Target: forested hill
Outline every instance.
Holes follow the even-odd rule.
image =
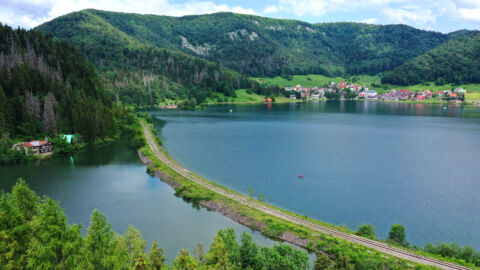
[[[210,91],[224,92],[228,96],[234,95],[234,89],[251,88],[253,83],[247,77],[213,62],[178,51],[167,50],[172,46],[156,46],[152,43],[141,40],[111,24],[97,12],[91,9],[66,15],[36,28],[42,32],[52,34],[57,38],[66,40],[85,53],[88,59],[95,64],[103,76],[107,88],[115,92],[119,100],[127,104],[144,105],[152,105],[157,104],[158,100],[177,99],[190,99],[195,104],[203,102]],[[120,20],[127,19],[124,23],[129,23],[127,17]],[[137,27],[133,21],[131,27]]]
[[[480,31],[472,33],[461,35],[456,38],[445,43],[438,47],[433,49],[422,55],[413,59],[392,71],[385,74],[382,78],[382,82],[399,85],[408,85],[434,81],[439,85],[447,83],[461,84],[468,83],[480,83]]]
[[[211,60],[250,76],[270,76],[284,74],[302,74],[311,73],[327,75],[333,75],[365,73],[374,74],[392,69],[425,52],[449,40],[450,36],[437,32],[425,31],[402,25],[372,25],[360,23],[335,23],[313,24],[292,20],[274,19],[256,16],[230,13],[218,13],[207,15],[177,17],[131,14],[93,10],[84,10],[63,16],[41,25],[37,29],[43,32],[52,34],[56,37],[67,39],[77,46],[91,58],[97,61],[106,60],[102,64],[107,66],[116,61],[116,51],[109,51],[110,47],[133,48],[156,47],[177,51]]]
[[[26,139],[38,139],[44,136],[59,133],[74,133],[83,135],[85,141],[92,141],[98,138],[110,137],[115,134],[115,125],[112,102],[99,79],[93,66],[85,59],[84,55],[65,42],[55,41],[36,31],[14,30],[8,26],[0,25],[0,134],[8,134],[11,138],[16,137]]]

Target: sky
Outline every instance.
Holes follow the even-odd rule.
[[[480,0],[337,0],[193,0],[34,0],[0,0],[0,22],[11,26],[29,29],[62,15],[88,8],[122,12],[176,16],[211,13],[225,11],[263,16],[276,18],[295,19],[311,23],[334,22],[361,22],[377,24],[406,24],[418,28],[446,33],[461,29],[480,30]]]

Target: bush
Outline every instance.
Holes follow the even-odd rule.
[[[404,226],[400,224],[394,224],[392,226],[387,240],[401,245],[408,248],[409,244],[406,240],[406,235]]]
[[[373,225],[369,224],[363,224],[359,226],[357,231],[356,233],[357,235],[372,239],[375,239],[376,237],[375,233],[375,229]]]
[[[0,138],[0,165],[9,165],[23,163],[29,161],[33,159],[33,155],[29,154],[22,150],[20,151],[17,150],[12,148],[13,144],[13,142],[10,138],[8,133],[3,133]]]

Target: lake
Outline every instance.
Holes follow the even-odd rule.
[[[231,227],[237,231],[238,237],[245,231],[251,233],[255,241],[262,246],[272,246],[275,242],[217,213],[202,209],[198,210],[174,195],[174,190],[164,183],[147,175],[146,169],[136,156],[135,151],[129,149],[125,140],[120,140],[105,146],[87,149],[71,158],[62,158],[45,161],[5,167],[0,166],[0,189],[10,192],[12,186],[18,177],[23,177],[32,189],[40,195],[47,195],[59,202],[69,218],[69,223],[81,223],[85,229],[88,225],[91,213],[95,208],[104,213],[116,232],[123,233],[127,230],[129,224],[134,225],[148,242],[148,249],[154,240],[158,241],[170,263],[182,248],[192,251],[199,242],[204,246],[204,250],[208,250],[218,230]],[[313,262],[314,256],[310,255],[310,261]]]
[[[194,111],[156,110],[149,111],[155,118],[154,123],[166,149],[174,159],[194,172],[215,182],[248,195],[251,188],[257,194],[263,194],[268,203],[333,224],[347,226],[354,231],[359,224],[368,223],[374,225],[380,238],[386,238],[391,225],[396,223],[405,224],[408,242],[422,246],[429,242],[455,242],[480,248],[480,143],[480,108],[451,105],[444,107],[440,105],[343,101],[320,101],[304,103],[247,105],[217,105]],[[304,175],[304,179],[299,181],[298,174]]]

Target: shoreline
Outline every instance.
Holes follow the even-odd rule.
[[[473,100],[471,101],[465,101],[461,103],[450,103],[446,101],[436,100],[431,101],[427,100],[422,101],[420,100],[389,101],[387,100],[375,100],[353,99],[342,99],[336,100],[330,99],[326,99],[321,99],[296,100],[266,103],[264,102],[226,102],[206,103],[198,106],[201,107],[201,106],[220,105],[232,105],[239,104],[237,105],[246,104],[276,104],[299,103],[303,103],[325,101],[345,101],[368,102],[388,103],[403,104],[420,104],[441,105],[462,105],[467,106],[476,105],[480,106],[480,101]]]
[[[186,169],[171,159],[166,152],[151,139],[151,130],[141,121],[142,127],[148,144],[137,152],[143,163],[155,169],[155,175],[176,190],[178,195],[182,196],[187,201],[191,201],[201,206],[219,213],[230,218],[235,221],[260,232],[270,238],[282,240],[307,249],[308,251],[320,253],[347,245],[362,257],[373,257],[384,264],[404,264],[409,269],[407,261],[417,264],[428,265],[445,269],[471,269],[431,256],[424,256],[410,250],[388,245],[381,242],[360,237],[347,230],[309,218],[260,202],[197,176]]]
[[[210,211],[214,211],[235,221],[253,230],[261,232],[263,234],[266,224],[260,221],[247,217],[243,216],[237,212],[225,206],[218,202],[210,201],[206,200],[202,200],[198,202],[200,206],[205,208]],[[288,232],[275,239],[293,244],[302,248],[307,249],[308,241]],[[175,190],[182,188],[181,184],[177,182],[161,171],[155,167],[155,176]],[[152,163],[148,157],[144,156],[141,150],[137,150],[138,155],[143,164],[152,167]]]

